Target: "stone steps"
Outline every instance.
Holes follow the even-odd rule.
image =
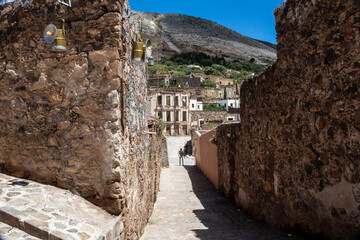
[[[7,224],[0,222],[0,239],[5,240],[39,240],[39,238],[32,236],[27,233],[16,228]]]
[[[84,240],[88,239],[101,240],[119,239],[122,228],[120,217],[113,216],[82,198],[73,194],[66,190],[47,185],[40,184],[32,181],[20,179],[2,174],[0,174],[0,221],[19,230],[41,239],[57,240],[61,239],[72,240]],[[28,239],[37,239],[32,237]]]

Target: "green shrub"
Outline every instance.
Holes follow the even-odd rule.
[[[169,60],[165,62],[165,65],[170,66],[174,66],[175,64],[171,61]]]
[[[211,75],[214,71],[214,69],[213,68],[208,66],[209,67],[205,67],[204,69],[204,73],[207,75]]]
[[[201,83],[201,87],[206,87],[215,88],[216,86],[216,84],[213,80],[207,79],[203,80]]]
[[[214,64],[213,63],[212,68],[220,72],[221,73],[227,70],[228,69],[224,66],[218,64]]]
[[[217,104],[203,104],[203,110],[206,111],[226,111],[226,107],[222,106],[220,106]]]
[[[199,73],[204,74],[204,71],[202,69],[198,68],[191,68],[191,71],[194,73]]]
[[[200,62],[201,65],[204,66],[211,66],[213,63],[211,59],[202,59]]]
[[[186,77],[187,75],[187,73],[182,71],[178,72],[175,72],[172,76],[172,78],[177,79],[175,78]]]
[[[214,76],[221,76],[221,75],[218,71],[214,71],[211,75]]]

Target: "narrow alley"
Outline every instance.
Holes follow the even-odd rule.
[[[194,159],[189,157],[185,158],[185,166],[178,166],[173,156],[169,156],[172,161],[170,161],[170,167],[162,170],[160,188],[160,190],[153,214],[141,240],[182,239],[223,239],[230,240],[287,239],[301,239],[293,236],[252,220],[247,216],[236,208],[220,193],[216,190],[195,165]],[[168,141],[169,153],[175,152],[173,148],[178,145]],[[177,141],[176,138],[171,138],[171,141]]]

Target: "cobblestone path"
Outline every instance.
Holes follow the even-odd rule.
[[[196,166],[170,166],[170,168],[163,169],[161,179],[160,190],[157,202],[155,206],[154,212],[144,233],[142,240],[178,240],[192,239],[215,240],[255,240],[270,239],[279,240],[286,239],[299,240],[300,238],[278,231],[270,227],[252,220],[229,203],[223,195],[217,192],[207,179],[201,173]]]
[[[61,239],[66,240],[105,239],[105,235],[110,239],[116,239],[120,234],[120,217],[110,215],[102,209],[92,204],[86,200],[66,190],[28,180],[20,179],[0,173],[0,239],[9,240]]]

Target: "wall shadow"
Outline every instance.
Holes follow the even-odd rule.
[[[294,236],[288,236],[288,234],[275,229],[262,223],[255,221],[232,205],[224,195],[216,191],[214,187],[196,166],[184,166],[191,180],[194,193],[200,201],[204,209],[199,209],[193,211],[199,220],[208,229],[193,229],[193,231],[199,239],[210,240],[224,239],[229,240],[244,240],[273,239],[279,240],[284,239],[301,240],[301,238]]]

